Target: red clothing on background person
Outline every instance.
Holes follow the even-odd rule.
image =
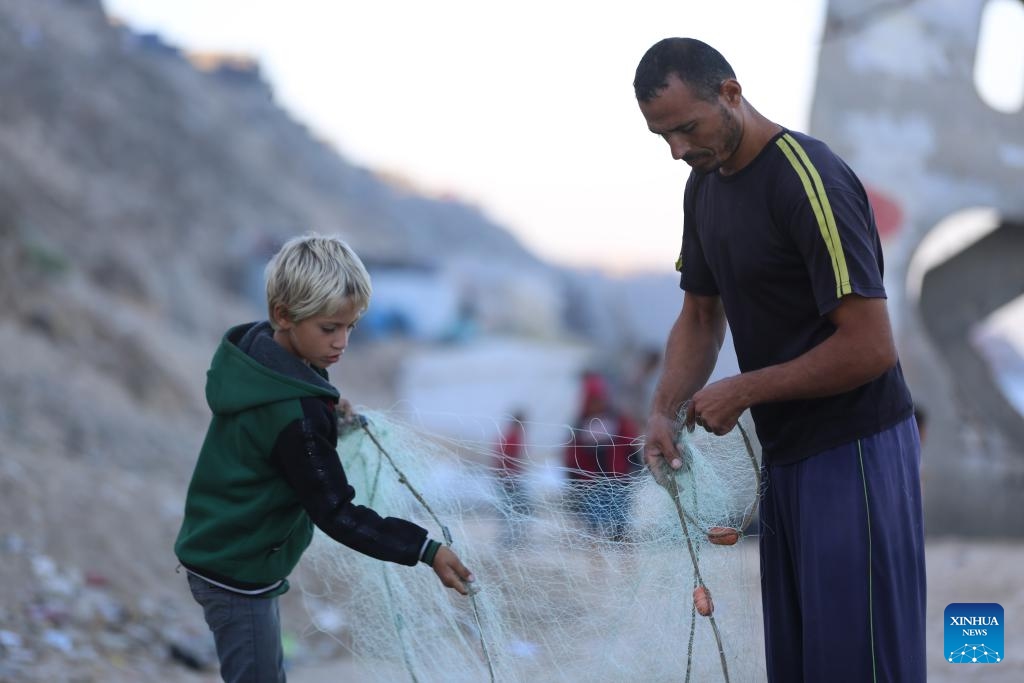
[[[569,471],[570,480],[600,477],[621,477],[631,474],[639,466],[629,459],[638,448],[634,443],[639,434],[636,421],[627,414],[611,410],[608,385],[604,378],[596,373],[586,373],[583,380],[583,396],[581,413],[572,431],[572,436],[565,453],[565,464]]]
[[[528,489],[524,480],[526,472],[525,415],[521,411],[512,416],[511,422],[499,435],[498,441],[494,446],[496,478],[499,485],[498,511],[504,522],[502,541],[506,546],[513,548],[522,546],[526,541],[528,523],[533,510]]]
[[[499,475],[505,477],[520,475],[523,471],[523,462],[525,434],[525,428],[520,420],[514,419],[500,435],[496,451]]]
[[[634,444],[637,434],[636,424],[628,415],[612,410],[607,383],[598,373],[586,373],[583,379],[583,400],[580,415],[571,432],[571,437],[565,452],[566,465],[571,486],[567,498],[569,508],[580,515],[590,533],[614,541],[622,541],[627,537],[629,507],[626,478],[635,468],[629,457],[638,449]]]
[[[566,464],[571,479],[581,479],[601,477],[624,477],[637,470],[638,456],[631,459],[632,454],[639,452],[639,447],[634,443],[639,435],[635,420],[626,415],[605,413],[591,416],[580,422],[574,427],[572,438],[566,449]]]

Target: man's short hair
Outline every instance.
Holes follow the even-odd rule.
[[[267,301],[270,322],[275,329],[274,310],[278,305],[283,306],[291,321],[296,322],[318,315],[331,315],[349,300],[364,311],[368,305],[372,291],[370,277],[360,257],[339,237],[310,234],[289,239],[267,264],[265,269]]]
[[[637,100],[647,102],[655,98],[668,85],[667,80],[670,74],[676,74],[681,81],[692,89],[694,95],[705,101],[713,101],[719,94],[721,85],[725,80],[736,77],[732,67],[718,51],[704,42],[691,38],[666,38],[653,45],[643,56],[637,68],[633,85]]]

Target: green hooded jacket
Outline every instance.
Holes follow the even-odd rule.
[[[382,518],[368,508],[351,503],[356,491],[349,485],[336,451],[338,391],[328,383],[325,371],[309,367],[274,341],[269,322],[241,325],[228,331],[216,352],[207,375],[206,396],[213,415],[188,490],[183,521],[174,551],[186,569],[240,592],[271,595],[287,591],[287,578],[311,540],[314,523],[339,542],[377,558],[414,566],[425,547],[426,531],[413,523],[395,518]]]

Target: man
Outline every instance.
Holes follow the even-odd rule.
[[[724,434],[732,429],[743,411],[750,408],[763,450],[764,490],[760,505],[762,588],[767,668],[769,681],[925,681],[925,576],[921,506],[918,473],[920,450],[911,397],[902,377],[886,309],[881,245],[865,191],[854,173],[824,143],[766,120],[746,99],[730,65],[715,49],[695,39],[669,38],[651,46],[637,67],[634,90],[649,129],[666,140],[673,156],[692,168],[684,193],[685,223],[678,267],[685,299],[671,332],[647,427],[645,459],[652,468],[663,458],[675,469],[684,465],[672,439],[676,411],[689,399],[684,425]],[[706,386],[722,343],[728,320],[742,373]]]

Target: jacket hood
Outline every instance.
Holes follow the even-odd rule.
[[[270,324],[266,321],[235,326],[225,334],[213,358],[207,375],[206,399],[214,414],[230,414],[271,403],[303,397],[320,396],[338,399],[339,393],[327,380],[326,372],[307,365],[275,342]]]

